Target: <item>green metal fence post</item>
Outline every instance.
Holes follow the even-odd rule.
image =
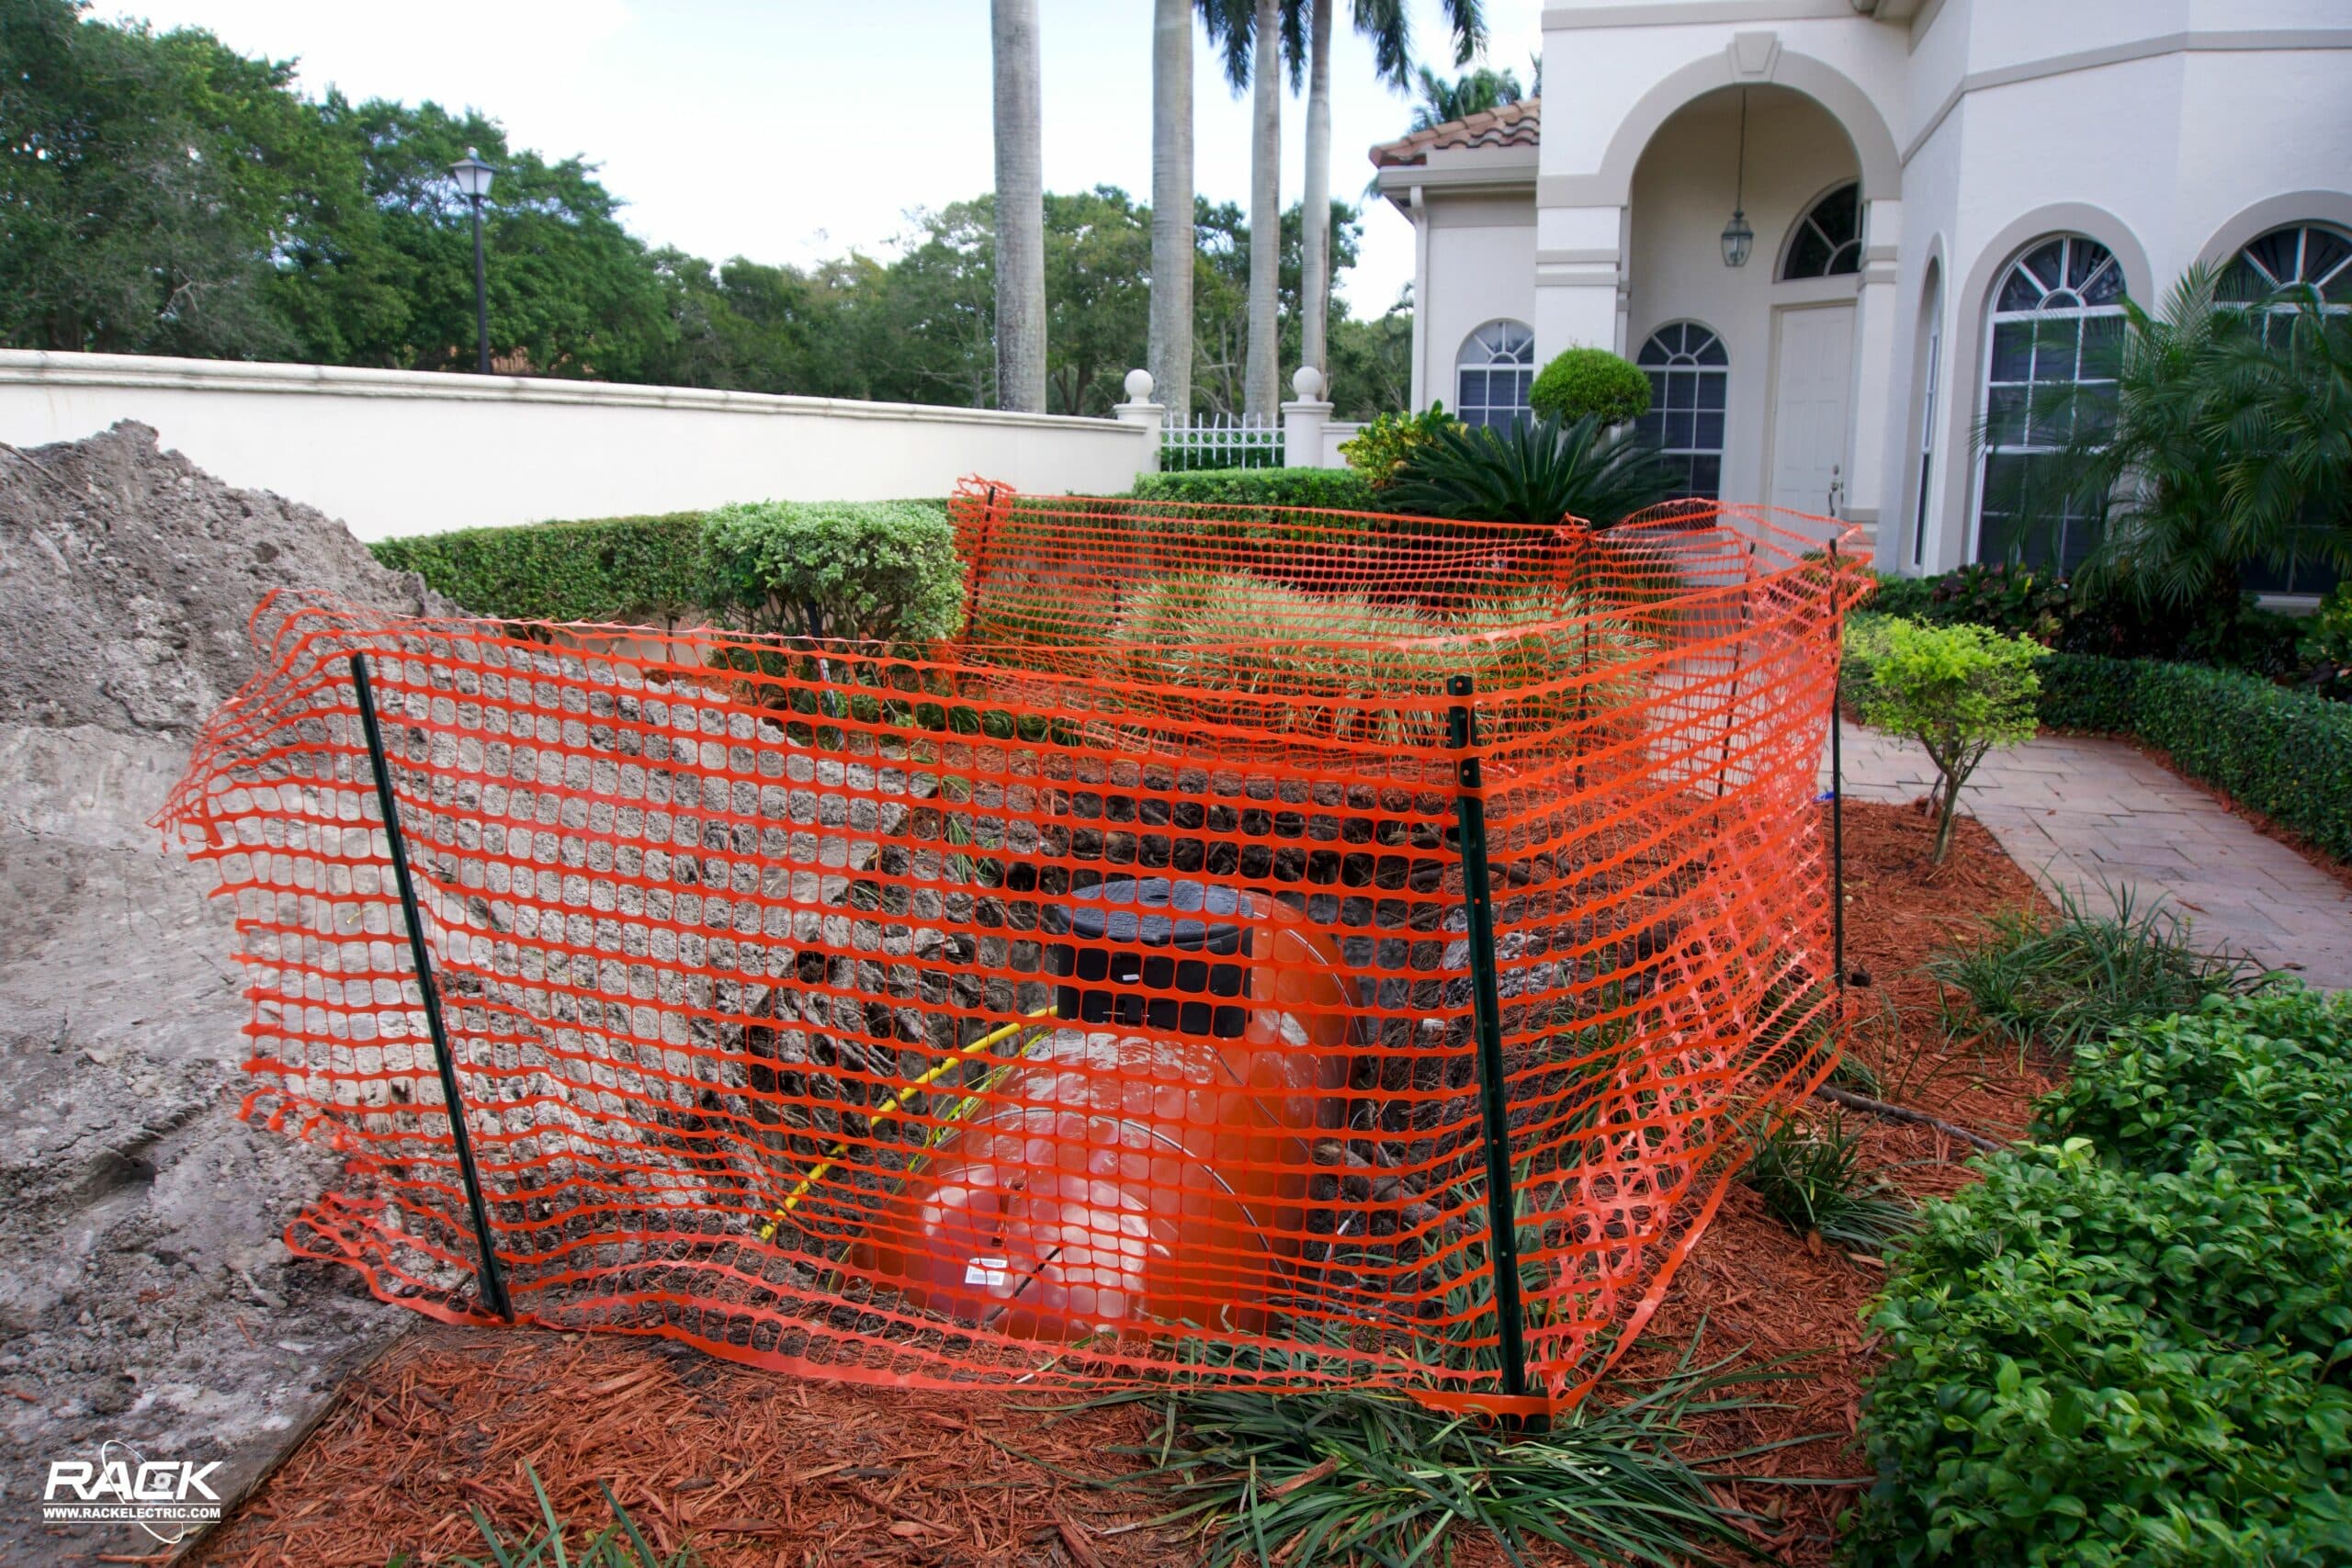
[[[501,1317],[512,1323],[515,1316],[499,1265],[453,1056],[450,1050],[399,818],[398,807],[363,652],[350,656],[350,666],[398,891],[459,1166],[479,1248],[478,1287],[482,1299]]]
[[[1526,1395],[1528,1382],[1505,1078],[1481,766],[1477,758],[1472,677],[1457,674],[1448,679],[1447,693],[1456,699],[1448,715],[1449,743],[1458,753],[1456,810],[1464,882],[1489,1225],[1489,1261],[1497,1314],[1503,1390],[1510,1397]]]

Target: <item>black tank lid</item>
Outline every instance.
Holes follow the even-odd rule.
[[[1247,895],[1228,886],[1162,877],[1134,878],[1122,876],[1071,893],[1068,906],[1049,906],[1040,913],[1041,927],[1050,934],[1071,934],[1082,940],[1230,954],[1242,951],[1243,922],[1254,918],[1254,908]]]

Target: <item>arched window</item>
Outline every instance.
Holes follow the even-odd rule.
[[[2050,458],[2073,439],[2081,421],[2100,419],[2111,406],[2123,331],[2124,284],[2119,263],[2104,245],[2077,234],[2039,241],[2005,271],[1994,291],[1985,374],[1984,463],[1980,489],[1977,559],[1986,561],[2016,559],[2070,571],[2082,561],[2094,541],[2098,519],[2049,493]]]
[[[1652,382],[1652,409],[1636,423],[1637,434],[1659,446],[1683,480],[1682,497],[1711,500],[1719,498],[1724,433],[1728,355],[1713,331],[1694,321],[1678,321],[1660,328],[1644,344],[1635,359]]]
[[[2243,248],[2224,270],[2218,291],[2222,300],[2244,304],[2286,303],[2309,299],[2333,310],[2352,310],[2352,240],[2335,229],[2317,224],[2297,224],[2270,231]]]
[[[1861,210],[1859,182],[1849,182],[1821,197],[1798,222],[1786,253],[1781,276],[1782,281],[1856,274],[1860,271],[1861,241]]]
[[[1457,356],[1457,416],[1469,425],[1512,428],[1529,412],[1529,396],[1534,374],[1534,338],[1531,328],[1512,320],[1497,320],[1481,327],[1465,340]]]

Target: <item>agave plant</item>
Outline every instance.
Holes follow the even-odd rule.
[[[1564,423],[1556,418],[1527,419],[1508,430],[1490,427],[1441,430],[1409,453],[1383,495],[1399,511],[1448,519],[1549,524],[1573,517],[1602,529],[1672,498],[1677,492],[1677,475],[1654,446],[1628,431],[1605,426],[1596,415]]]

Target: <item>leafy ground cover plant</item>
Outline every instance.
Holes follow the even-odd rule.
[[[1854,702],[1864,724],[1908,736],[1922,744],[1939,775],[1929,801],[1938,824],[1930,859],[1940,865],[1948,855],[1962,788],[1991,749],[2021,743],[2036,732],[2039,687],[2033,666],[2048,651],[2029,640],[1967,625],[1933,626],[1878,615],[1849,622],[1847,648]]]
[[[2040,1105],[2032,1144],[1984,1161],[1982,1181],[1927,1207],[1872,1320],[1891,1355],[1867,1396],[1862,1430],[1877,1479],[1849,1527],[1848,1549],[1858,1564],[2315,1564],[2346,1561],[2352,1540],[2352,1001],[2290,988],[2251,997],[2211,997],[2190,1014],[2128,1025],[2083,1046],[2070,1084]]]
[[[1338,449],[1347,464],[1375,490],[1385,490],[1396,477],[1400,467],[1419,449],[1436,440],[1440,434],[1464,430],[1463,423],[1445,411],[1441,400],[1419,413],[1384,412],[1363,425],[1352,438],[1341,444]]]
[[[1859,1141],[1835,1111],[1816,1117],[1792,1114],[1755,1138],[1738,1179],[1758,1192],[1769,1212],[1796,1233],[1843,1248],[1875,1250],[1916,1224],[1916,1207],[1899,1190],[1862,1174]]]
[[[1678,491],[1675,473],[1653,446],[1628,432],[1612,429],[1597,415],[1567,423],[1547,417],[1520,421],[1514,428],[1443,429],[1407,456],[1386,489],[1385,502],[1399,511],[1448,519],[1555,524],[1572,516],[1602,529],[1670,499]]]
[[[1976,935],[1936,953],[1926,964],[1929,976],[1963,997],[1972,1021],[2022,1049],[2034,1046],[2070,1055],[2127,1025],[2192,1010],[2211,996],[2240,993],[2264,983],[2258,965],[2197,947],[2190,924],[2159,905],[2140,907],[2127,887],[2109,890],[2110,908],[2094,912],[2070,892],[2061,891],[2056,913],[2010,908],[1989,918]]]

